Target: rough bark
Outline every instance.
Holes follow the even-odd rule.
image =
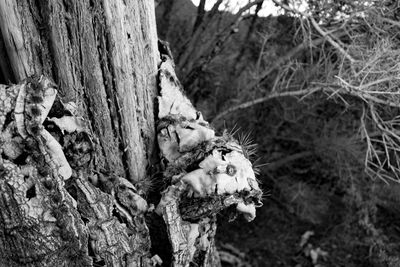
[[[161,43],[157,45],[153,1],[113,1],[67,0],[61,1],[5,0],[0,3],[0,25],[4,59],[0,67],[2,79],[18,82],[14,85],[0,85],[0,264],[12,266],[146,266],[162,264],[158,255],[151,255],[150,233],[145,219],[161,217],[171,249],[163,260],[173,266],[219,266],[219,261],[214,240],[216,229],[216,214],[224,209],[234,205],[233,214],[242,213],[249,221],[255,218],[255,207],[260,205],[261,193],[245,148],[226,132],[219,137],[184,95],[174,70],[174,66],[168,47]],[[162,184],[165,189],[154,203],[159,202],[156,209],[145,200],[150,179],[148,171],[152,166],[156,134],[163,163]],[[159,89],[158,108],[153,104]],[[155,125],[155,114],[157,114],[157,132]]]
[[[157,40],[153,5],[152,1],[28,1],[6,0],[0,2],[0,25],[8,57],[16,82],[35,74],[44,74],[53,78],[59,88],[59,92],[64,102],[74,101],[83,111],[102,149],[97,161],[98,169],[110,171],[118,175],[127,175],[132,182],[145,178],[147,164],[154,145],[154,131],[153,100],[156,94],[157,52]],[[7,68],[2,72],[7,74]]]
[[[149,234],[144,221],[144,213],[149,209],[139,194],[142,182],[146,182],[155,140],[154,111],[154,101],[157,91],[156,81],[158,54],[153,1],[29,1],[6,0],[0,2],[1,56],[1,72],[4,80],[21,84],[1,87],[1,181],[1,229],[0,233],[1,263],[13,266],[89,266],[95,263],[110,266],[145,266],[151,263],[149,252]],[[65,180],[60,173],[42,171],[54,161],[46,137],[47,129],[62,144],[64,152],[73,171],[72,178]],[[46,121],[35,118],[32,110],[43,114],[46,90],[53,87],[59,91]],[[84,130],[70,132],[62,128],[70,123],[50,123],[72,115],[74,122],[79,121],[85,125]],[[51,77],[57,86],[43,84],[45,77]],[[22,102],[22,110],[18,113],[15,104]]]
[[[241,213],[249,222],[255,218],[255,208],[260,206],[262,193],[257,182],[249,157],[250,150],[225,131],[219,136],[215,131],[182,93],[182,88],[175,74],[173,61],[167,55],[163,55],[159,70],[160,91],[158,112],[157,135],[158,143],[165,166],[163,177],[164,181],[169,185],[162,193],[162,197],[156,209],[156,213],[162,216],[165,222],[172,252],[172,266],[189,266],[190,262],[197,266],[220,266],[219,258],[216,252],[214,237],[216,232],[216,216],[221,210],[232,207],[231,212],[232,218],[236,217],[237,213]]]

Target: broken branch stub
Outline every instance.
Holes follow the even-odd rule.
[[[158,98],[159,108],[157,134],[161,155],[165,160],[164,181],[170,185],[162,194],[162,198],[155,211],[163,216],[167,226],[169,237],[173,250],[173,266],[188,266],[189,262],[209,266],[205,261],[207,257],[199,256],[205,254],[209,256],[214,249],[215,219],[218,212],[231,206],[236,206],[236,212],[242,214],[249,222],[255,218],[255,208],[262,205],[261,201],[262,193],[255,176],[251,163],[244,150],[236,139],[225,131],[221,136],[216,135],[215,131],[195,108],[184,94],[180,84],[174,72],[174,64],[168,56],[163,55],[159,76],[161,92]],[[212,264],[220,264],[216,262]]]

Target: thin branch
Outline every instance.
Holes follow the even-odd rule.
[[[345,57],[352,63],[356,62],[354,61],[356,60],[352,58],[338,43],[334,41],[332,37],[320,27],[313,17],[310,16],[309,19],[310,19],[312,24],[317,31],[324,37],[325,37],[328,42],[334,47]]]
[[[370,101],[374,103],[397,108],[400,108],[400,103],[395,103],[391,101],[387,100],[383,100],[379,98],[372,96],[362,91],[351,90],[344,88],[335,88],[332,86],[326,85],[326,87],[318,87],[300,90],[296,91],[292,91],[277,93],[272,93],[264,97],[259,98],[254,100],[248,101],[233,107],[227,109],[215,116],[215,118],[211,121],[214,123],[219,120],[223,117],[236,111],[248,108],[255,105],[265,102],[272,99],[280,97],[295,96],[303,96],[302,99],[304,99],[304,95],[307,96],[319,91],[327,92],[331,94],[338,94],[350,95],[356,97],[360,99],[364,102],[372,104],[368,102]]]
[[[316,46],[324,42],[326,40],[322,37],[312,40],[311,44],[307,43],[303,43],[296,46],[283,56],[276,60],[274,64],[260,74],[259,78],[249,84],[245,90],[245,91],[249,91],[256,87],[259,83],[266,79],[270,74],[292,58],[299,53],[306,49],[307,47]],[[342,37],[345,33],[343,32],[338,34],[337,33],[337,37]]]
[[[218,0],[213,6],[211,10],[210,11],[209,15],[213,16],[218,10],[220,5],[221,5],[223,0]]]
[[[212,122],[214,123],[223,117],[234,112],[238,110],[245,109],[254,105],[265,102],[274,98],[290,96],[298,96],[306,94],[310,92],[309,88],[304,90],[294,91],[293,91],[278,93],[274,93],[267,96],[243,103],[237,106],[232,107],[225,110],[216,116],[215,117]]]
[[[203,21],[203,20],[205,13],[205,6],[206,0],[201,0],[198,7],[197,11],[197,15],[196,20],[193,27],[193,33],[191,34],[194,34],[199,26],[200,26]]]
[[[262,5],[262,4],[264,0],[257,0],[253,2],[250,2],[246,5],[244,6],[240,9],[239,10],[235,15],[235,16],[234,20],[238,20],[242,15],[244,12],[248,10],[255,5]],[[261,9],[261,6],[260,7]]]
[[[258,19],[258,14],[261,9],[263,2],[262,0],[261,2],[257,4],[256,8],[255,13],[252,19],[246,35],[244,41],[245,42],[242,42],[241,48],[235,60],[234,59],[235,65],[231,73],[233,75],[235,75],[235,73],[238,73],[238,69],[239,63],[245,53],[247,47],[246,45],[250,39],[251,35],[252,35],[255,28],[256,23]]]
[[[348,87],[353,89],[361,91],[366,88],[376,85],[381,83],[388,82],[396,80],[399,80],[400,78],[396,77],[385,77],[381,79],[375,80],[369,83],[365,84],[356,85],[352,85],[343,80],[341,77],[337,76],[336,78],[338,79],[344,84]],[[389,94],[394,92],[381,92],[379,93]],[[395,92],[393,93],[397,94],[400,92]]]
[[[286,157],[278,160],[274,162],[268,164],[262,168],[262,171],[265,172],[266,170],[270,171],[278,169],[283,166],[284,166],[293,161],[304,158],[312,156],[314,153],[311,151],[303,151]]]
[[[186,75],[184,80],[182,82],[185,88],[189,88],[194,82],[197,78],[199,72],[205,69],[207,65],[215,58],[217,54],[221,53],[224,47],[224,45],[232,34],[236,33],[238,28],[239,22],[241,21],[241,17],[243,13],[251,8],[252,6],[262,4],[264,0],[257,0],[249,3],[243,7],[237,12],[229,25],[225,28],[213,36],[213,40],[209,41],[209,49],[205,49],[205,54],[201,54],[196,58],[203,59],[201,60],[196,60],[188,55],[187,59],[191,59],[192,61],[197,63]]]
[[[203,32],[205,31],[215,15],[217,14],[219,6],[222,4],[223,0],[218,0],[213,6],[211,10],[207,12],[207,16],[204,18],[202,22],[193,33],[185,42],[179,50],[181,51],[176,58],[177,58],[177,62],[176,64],[181,70],[186,65],[189,58],[192,54],[194,47],[195,49],[195,44],[198,44],[203,36]],[[192,60],[194,60],[193,57]]]
[[[333,39],[328,32],[324,31],[318,24],[313,17],[306,14],[295,9],[291,8],[291,7],[276,0],[273,0],[274,3],[282,8],[291,12],[302,16],[307,19],[309,19],[314,27],[318,32],[320,34],[334,47],[346,58],[352,63],[356,62],[355,61],[337,42],[333,40]]]

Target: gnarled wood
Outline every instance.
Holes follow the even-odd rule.
[[[158,53],[153,1],[27,1],[8,0],[0,2],[0,26],[3,38],[14,76],[19,81],[34,74],[45,74],[53,78],[58,85],[64,102],[75,101],[83,112],[98,140],[97,166],[99,170],[107,170],[119,175],[127,176],[130,181],[140,181],[146,174],[146,169],[154,144],[154,129],[153,100],[156,94],[156,80]]]
[[[150,254],[150,233],[144,217],[155,209],[146,202],[142,182],[150,183],[147,171],[154,148],[155,131],[154,112],[158,110],[158,141],[167,167],[164,171],[164,184],[168,187],[157,207],[157,213],[163,217],[172,250],[165,260],[175,266],[219,266],[219,258],[215,248],[216,214],[223,209],[233,205],[251,221],[255,216],[255,206],[262,196],[250,164],[239,144],[228,135],[218,136],[184,95],[174,72],[174,64],[160,43],[162,63],[158,52],[153,1],[107,1],[78,0],[62,1],[6,0],[0,3],[0,27],[8,61],[0,64],[1,76],[15,78],[19,84],[12,86],[0,85],[0,242],[0,263],[15,266],[23,265],[42,266],[151,266],[161,262],[159,258]],[[158,88],[160,92],[158,109],[153,106]],[[177,188],[174,197],[170,192]]]
[[[0,219],[0,263],[12,266],[90,266],[94,263],[110,266],[151,266],[149,235],[144,216],[149,208],[133,185],[146,179],[150,159],[154,149],[155,132],[153,107],[157,89],[156,81],[158,60],[157,39],[153,1],[91,1],[87,0],[55,1],[7,0],[0,2],[0,14],[1,46],[5,48],[0,55],[7,55],[8,61],[1,59],[0,70],[4,79],[14,80],[20,84],[12,87],[0,86],[0,142],[1,146],[0,161],[0,207],[2,215]],[[39,84],[43,76],[50,77],[58,86],[58,96],[44,125],[48,110],[43,115],[41,106],[50,109],[44,101],[45,88]],[[52,152],[65,154],[72,168],[72,179],[68,171],[64,177],[56,157],[52,156]],[[77,131],[69,132],[54,123],[57,119],[84,124],[71,127]],[[59,145],[59,141],[63,149],[49,150],[48,143]],[[102,188],[103,192],[96,188],[93,184]]]

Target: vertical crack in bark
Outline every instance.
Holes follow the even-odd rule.
[[[15,83],[16,82],[14,73],[13,73],[6,49],[5,44],[3,38],[1,38],[3,35],[1,31],[1,26],[0,28],[0,58],[3,60],[0,60],[0,72],[2,83],[7,84],[11,82],[11,83]]]
[[[91,113],[92,124],[92,128],[98,138],[104,156],[101,160],[102,167],[108,171],[120,176],[125,175],[124,167],[122,161],[122,156],[118,148],[119,144],[119,138],[115,130],[114,124],[115,119],[110,112],[110,103],[106,100],[109,94],[108,90],[112,90],[112,83],[108,81],[108,77],[112,81],[112,77],[110,78],[105,75],[103,71],[107,72],[107,61],[98,53],[106,53],[106,51],[98,51],[99,47],[99,40],[101,40],[103,32],[96,23],[96,19],[101,18],[103,10],[99,4],[89,8],[89,3],[85,2],[76,7],[73,16],[79,16],[79,21],[77,25],[78,31],[77,41],[80,44],[74,44],[72,49],[78,47],[81,54],[78,60],[78,69],[73,69],[74,71],[82,73],[83,80],[79,86],[82,86],[86,96],[86,100],[91,100],[87,110]]]
[[[116,91],[116,88],[114,68],[111,57],[110,41],[109,34],[104,28],[106,24],[104,16],[103,7],[101,3],[95,3],[96,7],[102,10],[102,12],[98,12],[94,15],[93,26],[97,41],[98,49],[98,55],[102,63],[101,68],[104,81],[103,82],[107,99],[108,110],[111,118],[111,126],[115,135],[117,136],[119,151],[121,155],[123,168],[125,175],[129,181],[131,179],[129,169],[128,162],[122,129],[122,124],[121,109]],[[100,30],[97,34],[96,30]]]
[[[141,128],[151,141],[154,137],[154,128],[152,112],[146,112],[145,109],[153,109],[153,98],[149,98],[146,92],[149,92],[155,96],[155,85],[152,80],[156,74],[156,61],[155,54],[152,43],[156,41],[155,36],[151,27],[151,23],[143,21],[152,15],[152,4],[145,4],[139,1],[128,2],[124,7],[122,1],[117,1],[112,4],[106,0],[102,2],[104,11],[105,27],[107,30],[108,54],[112,68],[111,70],[114,83],[115,104],[119,105],[121,111],[118,110],[119,126],[121,130],[124,154],[129,170],[129,178],[134,184],[146,176],[146,168],[149,162],[147,154],[151,153],[152,146],[147,147],[139,131]],[[144,38],[140,27],[147,27],[152,37],[148,37]]]
[[[56,67],[57,66],[55,60],[54,49],[52,46],[52,37],[49,33],[51,32],[51,26],[52,28],[50,17],[51,11],[49,5],[41,5],[39,0],[34,0],[28,6],[27,4],[26,10],[29,10],[29,14],[31,22],[34,26],[33,28],[37,31],[39,36],[41,36],[37,38],[37,43],[35,44],[31,41],[31,47],[30,51],[36,52],[35,56],[38,62],[41,67],[41,73],[36,74],[43,74],[51,76],[53,80],[56,84],[59,84],[59,76]],[[63,93],[59,89],[59,93]]]

